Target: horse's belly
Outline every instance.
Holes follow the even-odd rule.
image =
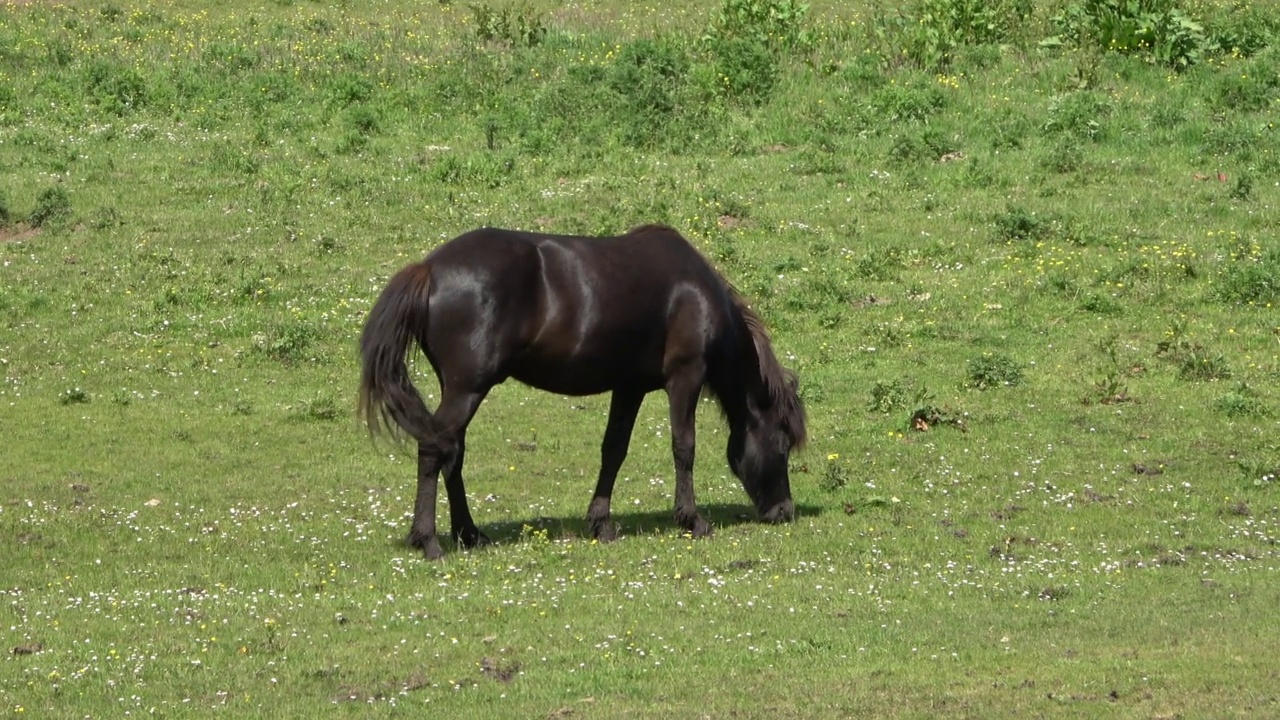
[[[639,388],[649,391],[661,388],[663,384],[660,368],[656,362],[652,368],[641,357],[624,357],[603,356],[567,361],[563,358],[548,358],[524,357],[511,368],[511,377],[524,384],[553,393],[577,396],[598,394],[611,391],[620,387]]]

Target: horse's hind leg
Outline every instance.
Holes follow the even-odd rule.
[[[435,443],[429,444],[420,442],[418,446],[418,468],[417,489],[413,520],[407,540],[409,546],[421,549],[427,559],[436,560],[443,556],[437,536],[435,507],[438,489],[438,480],[442,457],[441,449]]]
[[[422,549],[427,559],[439,559],[443,554],[437,537],[436,508],[439,476],[443,468],[449,505],[453,540],[465,548],[487,543],[488,539],[476,527],[468,508],[462,478],[466,427],[484,396],[485,392],[453,393],[445,390],[440,404],[435,415],[440,431],[431,444],[419,443],[418,454],[418,483],[413,522],[408,538],[408,545]]]
[[[478,530],[469,509],[462,475],[465,456],[465,439],[467,427],[486,394],[488,389],[454,392],[447,386],[443,391],[440,405],[437,409],[436,416],[441,426],[449,430],[445,433],[449,440],[443,459],[443,471],[450,513],[452,540],[460,547],[471,548],[490,543],[490,539]]]
[[[450,513],[452,538],[456,544],[464,548],[472,548],[490,544],[490,539],[478,529],[469,510],[462,475],[462,470],[465,453],[465,427],[457,435],[456,450],[445,467],[446,484]]]
[[[601,450],[601,465],[597,485],[587,515],[590,535],[604,543],[616,539],[617,530],[610,518],[611,496],[618,472],[627,454],[630,439],[638,411],[644,398],[644,392],[617,389],[612,394],[609,414]]]

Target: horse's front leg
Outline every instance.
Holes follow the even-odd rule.
[[[692,476],[695,457],[695,417],[702,384],[702,373],[687,372],[668,381],[667,388],[672,436],[671,440],[676,474],[675,501],[674,512],[676,522],[697,538],[712,534],[712,527],[697,511]]]
[[[644,392],[619,389],[612,393],[609,415],[601,449],[601,466],[596,488],[587,515],[588,525],[591,536],[602,542],[608,542],[617,538],[617,526],[611,520],[611,496],[618,472],[627,454],[630,439],[638,412],[644,397]]]
[[[469,509],[462,474],[465,452],[465,428],[458,433],[455,450],[445,467],[446,485],[451,521],[451,535],[456,545],[468,549],[490,544],[490,539],[477,528]]]

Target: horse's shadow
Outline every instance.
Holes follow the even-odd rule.
[[[590,529],[584,513],[580,516],[552,515],[540,515],[528,518],[494,522],[482,525],[480,529],[497,545],[513,543],[532,533],[544,534],[551,539],[590,539]],[[613,512],[612,518],[617,526],[619,537],[640,536],[668,533],[677,531],[672,511],[666,510]],[[743,525],[760,524],[754,508],[745,504],[714,503],[698,505],[699,510],[715,529],[721,530]],[[819,516],[823,511],[820,506],[795,504],[795,519]],[[442,543],[446,536],[443,532],[441,537]]]

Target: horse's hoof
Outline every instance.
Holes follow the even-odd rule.
[[[693,538],[704,538],[713,535],[713,529],[710,523],[700,516],[698,516],[689,530]]]
[[[406,544],[411,548],[421,549],[426,559],[431,560],[437,560],[443,558],[443,553],[436,535],[428,535],[411,529],[406,539]]]
[[[454,540],[456,544],[465,549],[472,549],[486,546],[492,544],[492,540],[477,528],[473,527],[454,533]]]
[[[775,524],[790,522],[794,520],[795,514],[794,504],[790,498],[775,505],[767,511],[761,514],[761,519],[763,522]]]
[[[437,539],[433,538],[422,548],[425,560],[436,561],[442,559],[444,554]]]
[[[591,524],[591,532],[594,539],[601,543],[607,543],[612,542],[617,539],[618,535],[617,525],[610,520],[606,519],[601,521],[593,521]]]

